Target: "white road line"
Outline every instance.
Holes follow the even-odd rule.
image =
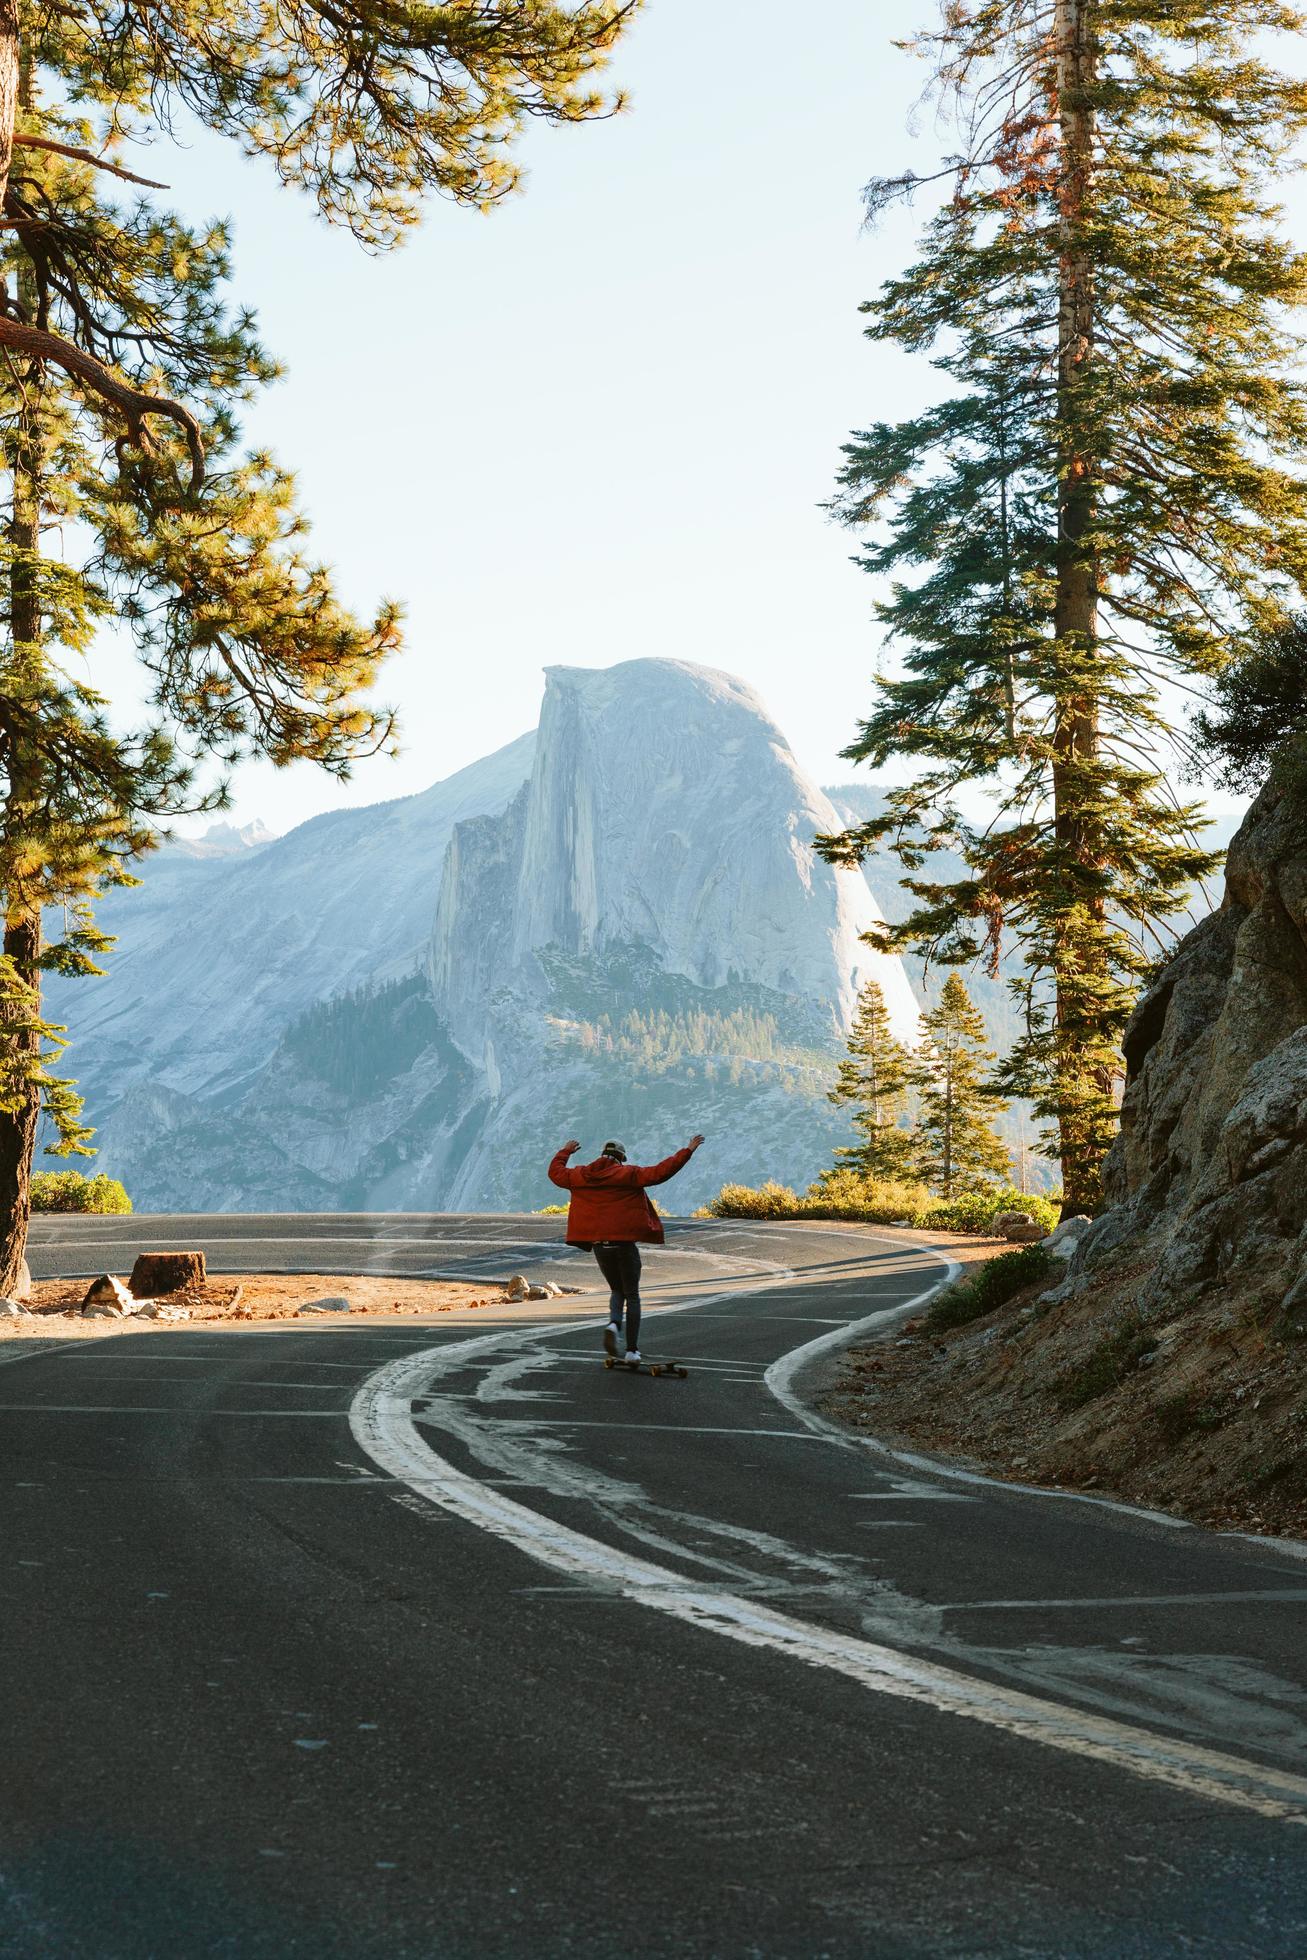
[[[715,1426],[591,1420],[551,1416],[547,1420],[550,1429],[598,1429],[626,1431],[637,1430],[655,1430],[679,1437],[690,1435],[724,1435],[744,1437],[766,1437],[808,1442],[825,1441],[806,1430],[784,1430],[772,1428],[739,1428],[731,1426]],[[539,1426],[535,1418],[525,1418],[518,1424],[511,1418],[502,1418],[502,1427],[532,1430]],[[442,1390],[440,1400],[470,1399],[450,1395]]]
[[[198,1419],[230,1416],[315,1418],[341,1421],[345,1412],[340,1409],[251,1409],[197,1406],[183,1403],[170,1405],[55,1405],[35,1401],[21,1404],[0,1405],[0,1414],[91,1414],[111,1416],[151,1415],[188,1416]]]
[[[1188,1520],[1107,1497],[1006,1481],[938,1459],[898,1448],[822,1416],[799,1398],[792,1385],[797,1375],[821,1355],[854,1343],[886,1317],[881,1312],[796,1348],[773,1363],[763,1379],[777,1400],[809,1428],[833,1440],[837,1437],[891,1461],[939,1478],[984,1488],[997,1493],[1007,1492],[1096,1506],[1178,1530],[1193,1529]],[[908,1313],[951,1282],[961,1271],[960,1265],[932,1248],[920,1248],[946,1265],[946,1277],[927,1292],[893,1310],[897,1313]]]
[[[350,1409],[351,1430],[362,1452],[432,1506],[500,1538],[542,1565],[693,1626],[751,1647],[768,1649],[841,1674],[875,1693],[915,1702],[1170,1787],[1182,1793],[1302,1825],[1307,1822],[1307,1779],[966,1675],[955,1669],[793,1618],[743,1596],[699,1587],[678,1573],[600,1542],[531,1510],[463,1473],[433,1450],[416,1428],[411,1403],[422,1396],[434,1364],[447,1365],[454,1351],[447,1346],[394,1360],[364,1381]],[[488,1340],[460,1344],[467,1359],[491,1346]]]
[[[1056,1610],[1141,1609],[1251,1602],[1290,1602],[1307,1604],[1307,1590],[1300,1586],[1295,1589],[1229,1591],[1145,1596],[1133,1595],[1109,1597],[959,1601],[944,1604],[940,1610],[955,1613],[1002,1611],[1014,1612]]]

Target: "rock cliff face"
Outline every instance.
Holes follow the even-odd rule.
[[[808,849],[814,833],[839,826],[833,806],[800,772],[784,738],[751,691],[729,676],[674,661],[644,660],[601,671],[552,670],[539,731],[416,798],[316,819],[277,841],[217,839],[213,853],[167,851],[144,867],[145,885],[106,906],[105,926],[120,935],[107,980],[55,987],[52,1009],[73,1031],[69,1062],[85,1088],[105,1170],[127,1182],[139,1209],[520,1209],[551,1199],[542,1166],[562,1136],[622,1136],[635,1155],[659,1154],[697,1128],[711,1139],[668,1199],[684,1211],[730,1179],[807,1181],[850,1126],[825,1100],[844,1026],[862,980],[878,975],[901,1034],[915,1035],[918,1010],[899,961],[874,954],[858,936],[880,916],[861,872],[833,872]]]
[[[1128,1074],[1119,1138],[1106,1165],[1109,1208],[1087,1236],[1076,1261],[1075,1273],[1091,1275],[1146,1248],[1151,1254],[1137,1303],[1149,1317],[1164,1317],[1218,1291],[1257,1318],[1278,1317],[1285,1332],[1307,1332],[1307,802],[1272,784],[1260,794],[1229,848],[1224,903],[1189,934],[1136,1009],[1124,1040]]]
[[[744,981],[808,1003],[826,1035],[846,1029],[860,984],[873,974],[881,981],[898,1033],[916,1038],[919,1012],[900,962],[873,953],[860,938],[881,916],[862,875],[834,872],[811,852],[813,835],[839,825],[833,805],[801,773],[786,741],[754,692],[730,675],[676,661],[647,659],[604,670],[549,669],[532,773],[507,813],[458,826],[446,857],[432,951],[433,998],[457,1037],[477,1047],[490,995],[512,977],[541,991],[537,956],[544,948],[576,960],[624,946],[644,948],[661,970],[709,991]]]
[[[552,1134],[631,1131],[633,1152],[660,1154],[666,1128],[710,1131],[710,1140],[671,1202],[699,1202],[729,1177],[811,1177],[843,1129],[820,1093],[862,983],[878,977],[900,1036],[917,1038],[919,1012],[900,961],[874,953],[860,937],[880,916],[862,873],[835,872],[812,854],[812,836],[839,824],[828,798],[804,778],[783,736],[753,691],[731,676],[675,660],[635,660],[607,670],[550,669],[531,776],[504,814],[458,825],[446,856],[431,955],[432,1003],[476,1072],[486,1108],[446,1202],[459,1209],[523,1201]]]

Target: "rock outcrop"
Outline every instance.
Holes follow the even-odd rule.
[[[1191,930],[1136,1008],[1124,1042],[1128,1073],[1119,1137],[1105,1167],[1109,1208],[1083,1239],[1072,1272],[1090,1275],[1149,1249],[1137,1303],[1148,1317],[1165,1318],[1220,1290],[1235,1309],[1263,1320],[1277,1318],[1284,1333],[1307,1333],[1307,800],[1273,783],[1261,792],[1229,848],[1225,897],[1220,909]]]
[[[676,660],[638,659],[607,669],[550,668],[530,778],[506,812],[457,825],[445,861],[431,955],[432,1003],[473,1070],[480,1109],[444,1204],[452,1209],[516,1208],[539,1184],[539,1167],[563,1134],[631,1134],[641,1156],[659,1156],[692,1129],[710,1140],[668,1197],[677,1212],[702,1201],[727,1181],[809,1180],[845,1131],[822,1095],[863,982],[878,979],[897,1035],[915,1044],[920,1012],[899,958],[875,952],[862,937],[882,919],[862,872],[833,870],[811,850],[814,835],[840,827],[835,807],[802,773],[785,738],[755,693],[734,676]]]
[[[639,949],[663,971],[708,991],[744,982],[812,1004],[828,1035],[847,1030],[860,985],[871,976],[880,980],[896,1034],[915,1043],[920,1014],[900,960],[874,953],[861,938],[882,916],[861,873],[835,871],[811,851],[814,835],[842,827],[834,805],[803,774],[782,732],[752,689],[733,675],[675,660],[641,658],[606,669],[549,668],[531,775],[507,812],[457,825],[445,861],[432,950],[433,999],[458,1041],[479,1058],[493,994],[507,985],[526,985],[542,999],[549,989],[537,956],[546,951],[569,961],[601,958],[612,949]]]

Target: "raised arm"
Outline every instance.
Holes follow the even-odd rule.
[[[636,1180],[642,1186],[658,1184],[674,1177],[686,1164],[704,1140],[703,1135],[696,1135],[686,1147],[656,1165],[634,1167]]]
[[[579,1140],[571,1140],[559,1149],[550,1163],[548,1169],[548,1176],[555,1185],[565,1189],[574,1188],[577,1172],[568,1168],[567,1160],[579,1147]]]

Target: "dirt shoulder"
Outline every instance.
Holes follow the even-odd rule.
[[[936,1332],[927,1315],[896,1327],[881,1340],[847,1350],[818,1396],[823,1413],[884,1440],[955,1457],[1002,1480],[1111,1496],[1216,1528],[1307,1538],[1307,1342],[1286,1342],[1230,1301],[1201,1302],[1167,1322],[1144,1321],[1133,1306],[1144,1269],[1124,1261],[1092,1289],[1058,1306],[1040,1302],[1059,1274],[1028,1287],[996,1310],[959,1328]]]
[[[574,1296],[539,1302],[510,1302],[500,1284],[324,1273],[318,1274],[211,1275],[205,1283],[142,1303],[142,1307],[179,1310],[160,1317],[144,1314],[97,1318],[84,1317],[80,1308],[90,1282],[85,1278],[35,1281],[25,1317],[0,1320],[0,1340],[83,1339],[134,1331],[158,1331],[202,1323],[244,1323],[300,1320],[317,1325],[354,1322],[360,1317],[391,1320],[440,1315],[473,1315],[490,1308],[542,1314],[577,1311]],[[312,1303],[331,1299],[348,1300],[348,1309],[314,1310]]]

